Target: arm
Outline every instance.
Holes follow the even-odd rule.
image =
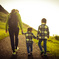
[[[19,24],[20,27],[23,32],[22,28],[23,29],[21,17],[19,13],[16,15],[18,16]]]
[[[47,36],[49,39],[49,28],[47,28],[48,31]]]
[[[34,39],[36,39],[35,35],[33,34],[32,34]]]
[[[26,35],[27,34],[22,31],[22,34]]]

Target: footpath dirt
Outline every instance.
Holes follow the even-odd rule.
[[[16,55],[14,55],[16,56],[12,55],[12,51],[10,41],[10,37],[6,37],[5,39],[1,40],[0,41],[0,59],[53,59],[51,58],[55,59],[59,59],[57,56],[57,58],[52,56],[49,54],[47,54],[47,57],[41,56],[40,54],[40,50],[38,46],[34,43],[33,44],[33,51],[31,56],[28,56],[26,45],[26,43],[25,36],[23,35],[19,35],[19,45],[18,43],[19,50],[18,50]]]

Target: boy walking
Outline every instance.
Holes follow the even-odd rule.
[[[26,38],[26,44],[27,48],[28,56],[32,54],[32,53],[33,47],[32,49],[33,45],[33,41],[32,38],[37,38],[33,35],[32,30],[32,28],[28,28],[26,33],[22,33],[25,34]]]
[[[49,30],[47,25],[46,24],[46,19],[44,17],[41,22],[42,23],[38,28],[37,39],[39,39],[38,45],[41,51],[41,55],[44,53],[44,56],[48,56],[46,55],[47,45],[46,47],[47,40],[49,37]],[[41,44],[42,41],[44,41],[44,52],[43,50]]]

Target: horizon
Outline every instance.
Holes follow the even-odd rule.
[[[42,0],[37,1],[39,0],[32,1],[34,0],[30,1],[32,0],[28,1],[30,0],[26,1],[27,0],[23,1],[25,0],[20,1],[22,0],[16,0],[18,1],[14,0],[15,1],[11,0],[13,1],[9,0],[5,0],[7,1],[4,0],[0,0],[1,1],[0,4],[0,6],[1,4],[3,8],[4,6],[4,10],[5,9],[10,13],[12,9],[18,9],[22,19],[22,21],[35,29],[38,30],[38,26],[41,24],[41,20],[42,18],[46,18],[47,20],[47,24],[49,28],[50,34],[50,36],[53,36],[53,33],[55,35],[59,35],[58,31],[59,29],[58,27],[59,23],[58,21],[59,17],[58,18],[59,12],[59,3],[58,5],[59,1],[55,0],[56,1],[45,1],[47,0],[43,1],[44,0],[40,1]],[[6,1],[4,2],[2,1]],[[13,6],[13,4],[14,4],[14,5]]]

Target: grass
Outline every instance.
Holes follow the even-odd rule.
[[[55,56],[59,56],[59,51],[58,53],[59,49],[58,46],[59,48],[59,44],[52,42],[47,41],[47,50],[50,51],[51,54]]]
[[[52,57],[53,56],[57,56],[55,57],[59,56],[59,41],[54,38],[50,37],[47,41],[47,53],[50,53]],[[33,39],[33,40],[38,46],[38,41],[40,40],[37,40]],[[43,41],[41,45],[43,46]]]
[[[5,37],[9,36],[9,33],[6,33],[4,29],[0,29],[0,40],[5,38]]]
[[[1,21],[5,22],[7,18],[8,14],[6,14],[2,12],[0,12],[0,21]]]
[[[6,33],[5,30],[5,23],[0,21],[0,40],[5,38],[5,37],[9,36],[9,33]]]

